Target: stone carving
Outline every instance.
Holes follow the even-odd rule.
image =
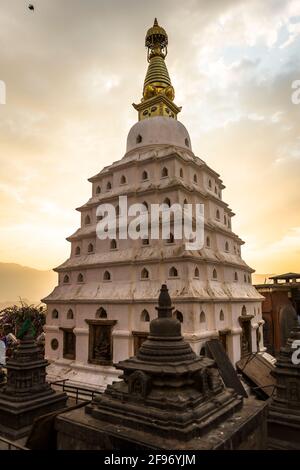
[[[207,371],[208,380],[208,384],[209,388],[212,392],[216,392],[222,389],[222,385],[223,385],[220,375],[219,371],[215,368],[209,368]]]
[[[98,327],[94,327],[96,328],[95,337],[95,342],[93,350],[95,359],[98,360],[103,360],[110,361],[112,360],[111,353],[111,328],[106,326],[102,326]]]
[[[89,325],[89,362],[97,364],[111,364],[113,357],[112,330],[114,325],[116,324],[116,320],[104,320],[101,319],[97,320],[85,320]]]
[[[198,390],[205,396],[207,396],[209,393],[208,378],[207,370],[206,369],[202,369],[196,373],[194,377],[197,385]]]
[[[150,390],[151,383],[151,379],[148,375],[141,371],[134,371],[128,378],[128,389],[129,393],[131,393],[139,397],[145,398],[148,394]]]

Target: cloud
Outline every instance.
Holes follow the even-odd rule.
[[[300,22],[296,23],[292,23],[288,24],[287,28],[289,33],[288,39],[282,44],[280,46],[281,50],[282,49],[289,46],[294,43],[299,36],[300,34]]]
[[[34,14],[28,12],[26,4],[17,0],[11,0],[0,10],[0,79],[5,81],[7,88],[7,104],[0,107],[0,153],[1,175],[0,196],[1,230],[1,260],[18,262],[41,268],[51,268],[68,257],[69,247],[64,239],[78,227],[79,215],[74,209],[89,199],[92,190],[87,178],[124,155],[128,130],[138,117],[130,104],[140,100],[147,65],[144,44],[145,33],[156,15],[169,34],[168,68],[176,91],[176,104],[184,106],[180,118],[191,132],[194,151],[221,174],[227,187],[223,195],[237,214],[234,223],[234,230],[250,244],[243,249],[248,263],[266,272],[274,272],[271,256],[263,248],[282,238],[288,246],[290,238],[283,238],[294,227],[299,227],[299,136],[298,127],[300,107],[291,103],[291,82],[299,78],[299,25],[296,21],[298,1],[225,1],[174,0],[143,2],[136,0],[88,0],[38,0]],[[288,271],[290,258],[280,256],[281,244],[276,255],[281,259],[277,269]]]

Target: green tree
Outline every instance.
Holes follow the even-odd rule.
[[[45,307],[41,306],[29,305],[22,301],[20,301],[20,306],[16,305],[11,306],[0,310],[0,332],[3,331],[3,325],[10,325],[13,334],[18,336],[19,331],[26,320],[30,318],[33,326],[34,327],[35,337],[39,336],[43,331],[43,327],[45,323],[46,319],[46,311]]]

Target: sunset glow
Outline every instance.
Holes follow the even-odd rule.
[[[241,255],[259,273],[299,272],[300,258],[300,125],[300,106],[292,103],[292,82],[300,78],[300,27],[299,2],[286,0],[281,2],[269,1],[170,1],[161,2],[82,0],[38,0],[34,12],[29,11],[25,1],[11,0],[2,4],[0,12],[0,78],[6,85],[6,104],[0,105],[0,147],[1,169],[0,194],[1,219],[0,260],[42,269],[51,269],[69,256],[69,244],[64,240],[79,226],[80,214],[74,210],[90,198],[92,185],[86,179],[124,155],[127,133],[138,117],[131,104],[140,100],[145,72],[145,52],[141,46],[146,29],[156,15],[169,31],[170,47],[167,64],[176,92],[176,103],[183,107],[180,119],[190,132],[194,152],[222,175],[225,186],[224,197],[236,214],[233,220],[233,230],[247,242]]]

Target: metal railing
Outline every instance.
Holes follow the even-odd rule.
[[[76,404],[80,401],[93,400],[97,395],[101,395],[101,392],[91,389],[68,384],[69,379],[61,379],[63,380],[53,381],[55,382],[50,382],[51,386],[59,387],[63,389],[61,390],[66,393],[69,397],[75,399]]]
[[[10,450],[8,451],[14,450],[21,451],[25,451],[29,450],[29,449],[19,444],[13,442],[5,438],[0,436],[0,450]]]

